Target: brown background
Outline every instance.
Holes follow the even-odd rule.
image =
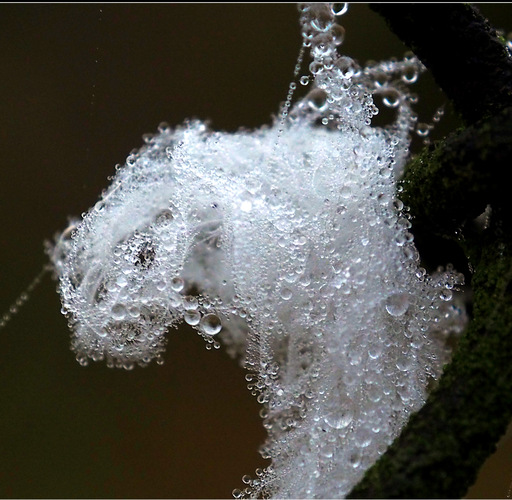
[[[66,226],[68,216],[80,214],[95,202],[117,163],[122,163],[132,148],[141,146],[141,134],[154,131],[161,121],[178,124],[188,117],[210,118],[215,129],[234,130],[240,126],[255,127],[267,122],[286,95],[300,44],[297,10],[293,4],[205,5],[29,5],[0,5],[0,159],[0,283],[0,312],[5,310],[46,261],[41,243]],[[264,438],[256,402],[246,390],[243,371],[223,352],[207,352],[201,339],[186,327],[172,335],[164,365],[129,372],[109,370],[102,364],[81,368],[69,350],[67,324],[61,313],[54,283],[47,277],[24,309],[0,333],[0,497],[229,497],[233,488],[241,486],[241,476],[264,464],[256,450]],[[347,35],[344,52],[361,60],[401,57],[406,49],[364,5],[353,5],[343,20]],[[494,475],[471,493],[481,497],[505,497],[512,477],[512,439],[506,440],[502,455],[486,466]],[[419,88],[421,120],[428,120],[444,99],[427,78]],[[512,31],[512,6],[483,6],[497,27]],[[457,122],[448,116],[436,133],[450,130]]]

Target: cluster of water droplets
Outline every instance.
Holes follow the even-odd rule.
[[[396,179],[404,167],[415,120],[407,87],[424,68],[414,56],[361,68],[353,59],[337,53],[345,32],[336,21],[346,10],[345,4],[301,4],[299,8],[304,45],[311,53],[310,73],[298,79],[312,90],[293,106],[288,105],[270,128],[232,133],[214,132],[198,120],[173,129],[163,124],[156,135],[145,136],[146,145],[129,157],[97,204],[66,230],[49,250],[58,278],[64,313],[68,316],[72,332],[72,347],[80,362],[105,359],[109,365],[127,368],[161,360],[170,329],[184,320],[216,348],[221,340],[230,354],[239,356],[247,371],[248,387],[262,405],[261,415],[269,436],[260,451],[272,464],[243,479],[244,488],[233,492],[235,497],[339,497],[345,495],[396,436],[410,414],[424,402],[428,382],[436,379],[449,355],[446,337],[462,330],[466,314],[455,302],[453,292],[464,279],[449,266],[429,276],[421,266],[412,237],[410,215],[397,196]],[[371,127],[371,119],[379,110],[373,100],[378,96],[396,115],[387,127]]]

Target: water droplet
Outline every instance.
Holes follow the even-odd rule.
[[[353,77],[358,71],[358,67],[354,60],[349,57],[342,56],[335,61],[334,65],[339,71],[342,77],[342,78],[349,79]]]
[[[322,33],[317,35],[313,38],[311,42],[312,50],[312,54],[315,59],[321,59],[329,56],[334,52],[333,36],[329,33]]]
[[[197,310],[198,306],[198,301],[196,297],[192,296],[187,296],[183,298],[183,305],[185,309],[185,310],[190,311]]]
[[[161,122],[158,126],[158,131],[161,133],[169,132],[170,131],[170,127],[169,123],[165,122]]]
[[[398,317],[403,315],[408,310],[409,306],[409,295],[406,293],[396,293],[391,295],[387,298],[385,307],[387,312],[392,316]]]
[[[357,449],[351,453],[349,460],[350,465],[355,469],[357,469],[361,463],[361,451]]]
[[[351,198],[352,194],[352,189],[350,185],[343,185],[340,190],[340,194],[341,198],[347,199]]]
[[[178,277],[176,277],[171,280],[171,287],[174,291],[179,292],[184,289],[184,280]]]
[[[332,35],[333,45],[338,46],[342,44],[345,38],[345,29],[341,26],[337,24],[334,24],[330,31]]]
[[[321,62],[317,61],[312,61],[314,62],[310,63],[309,68],[310,72],[314,75],[318,75],[319,74],[324,70],[324,66]]]
[[[416,82],[418,78],[418,72],[416,68],[414,67],[407,67],[403,72],[401,77],[402,81],[403,81],[408,84],[411,84]]]
[[[400,102],[400,95],[398,91],[394,89],[387,89],[381,93],[382,97],[382,101],[384,105],[391,108],[395,108],[399,106]]]
[[[433,128],[432,125],[425,123],[418,123],[416,127],[416,132],[418,136],[423,137],[427,137],[429,134],[431,129]]]
[[[345,428],[352,422],[353,418],[353,414],[351,409],[347,408],[343,409],[336,408],[329,412],[324,418],[325,423],[331,427],[335,429],[341,429]]]
[[[315,111],[322,112],[327,109],[327,94],[324,90],[318,89],[314,89],[307,95],[308,103],[311,109]]]
[[[316,8],[315,17],[311,21],[311,28],[317,31],[324,32],[329,30],[333,24],[334,20],[331,13],[330,9],[327,9],[325,5],[321,4],[315,4],[314,7]]]
[[[200,325],[204,333],[211,336],[218,334],[222,328],[222,324],[220,318],[216,314],[211,313],[204,315],[200,322]]]
[[[112,315],[113,319],[117,320],[121,320],[125,319],[127,311],[126,312],[126,308],[123,304],[117,303],[112,306]]]
[[[128,282],[128,281],[124,275],[122,274],[120,274],[116,279],[116,284],[120,287],[122,288],[127,286]]]
[[[434,121],[432,122],[438,123],[444,115],[444,106],[440,106],[436,111],[432,119]]]
[[[131,306],[128,310],[129,315],[133,318],[138,318],[140,315],[140,311],[139,307],[135,306]]]
[[[332,3],[331,6],[331,11],[333,15],[337,16],[341,16],[347,13],[349,7],[349,3]]]
[[[186,323],[192,326],[194,326],[198,325],[201,319],[201,315],[198,311],[194,310],[188,310],[190,311],[186,311],[184,315],[184,319]]]

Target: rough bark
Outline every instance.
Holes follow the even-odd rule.
[[[354,498],[453,498],[463,496],[474,480],[481,465],[494,450],[499,437],[504,433],[512,415],[512,221],[506,173],[512,158],[512,62],[505,48],[489,25],[474,8],[460,4],[377,4],[371,7],[383,15],[392,29],[417,55],[432,73],[468,126],[452,134],[437,146],[431,147],[409,163],[402,183],[404,190],[400,197],[411,209],[415,227],[424,234],[434,234],[457,240],[475,269],[471,281],[474,296],[473,317],[438,385],[423,408],[413,416],[398,438],[348,496]],[[493,209],[489,228],[479,230],[472,222],[488,205]]]
[[[406,428],[375,466],[370,469],[362,481],[350,494],[350,498],[461,498],[473,482],[482,463],[495,450],[495,444],[504,432],[512,414],[512,258],[510,238],[497,228],[489,228],[474,243],[480,249],[480,257],[473,278],[474,302],[474,316],[468,329],[462,338],[452,361],[446,368],[438,387],[430,396],[425,406],[411,418]]]

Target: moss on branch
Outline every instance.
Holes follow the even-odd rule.
[[[474,300],[474,318],[462,339],[451,363],[447,366],[437,389],[432,393],[424,407],[412,417],[400,436],[353,490],[348,498],[461,498],[473,482],[482,463],[495,450],[495,444],[504,431],[512,416],[512,302],[512,258],[510,240],[495,235],[497,230],[489,229],[482,235],[480,243],[481,258],[473,277]]]
[[[510,208],[510,187],[505,179],[511,167],[512,151],[512,108],[507,108],[491,118],[478,122],[474,125],[456,132],[437,145],[425,150],[408,164],[401,183],[404,189],[400,199],[410,207],[416,225],[427,231],[448,237],[453,236],[456,230],[460,229],[482,213],[488,204],[495,207],[502,207],[508,217]]]
[[[431,71],[468,126],[454,133],[437,145],[429,148],[409,163],[402,181],[403,191],[401,198],[411,209],[415,228],[423,233],[455,239],[457,230],[462,229],[465,238],[462,245],[475,268],[472,283],[474,297],[472,321],[459,343],[456,353],[424,407],[412,417],[397,439],[350,494],[349,498],[453,498],[463,496],[476,477],[477,472],[510,422],[512,414],[512,223],[507,172],[512,162],[512,62],[506,50],[496,37],[494,31],[474,8],[460,4],[376,4],[371,7],[383,15],[394,32],[408,45]],[[488,206],[492,207],[491,226],[477,232],[471,222]]]

